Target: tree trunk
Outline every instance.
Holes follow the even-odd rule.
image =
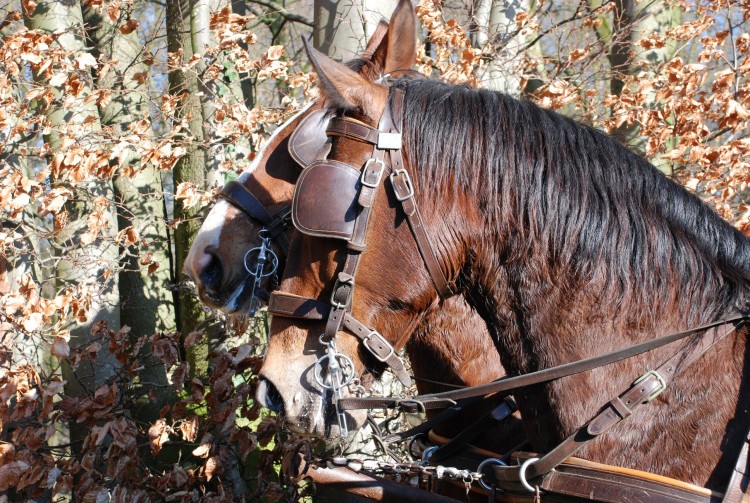
[[[184,119],[187,124],[186,154],[177,161],[173,169],[175,187],[184,182],[193,183],[200,191],[206,187],[206,161],[204,147],[203,117],[199,98],[200,86],[195,69],[169,68],[169,91],[171,95],[182,97],[177,110],[176,119]],[[175,65],[181,65],[189,61],[194,55],[191,36],[191,11],[193,4],[188,0],[167,0],[166,5],[167,46],[169,54],[175,57]],[[175,200],[174,217],[177,224],[174,231],[175,269],[174,273],[179,285],[185,284],[186,279],[182,269],[191,244],[202,223],[198,207],[186,208],[182,200]],[[202,328],[208,319],[197,297],[190,289],[178,287],[176,305],[178,330],[185,336],[194,331]],[[193,374],[203,374],[207,373],[208,345],[203,343],[194,346],[188,350],[187,358]]]
[[[95,323],[105,322],[110,329],[119,329],[120,323],[117,264],[118,248],[115,238],[116,218],[111,181],[90,174],[78,187],[74,197],[65,206],[68,218],[59,220],[60,226],[53,238],[57,256],[56,275],[57,287],[74,286],[90,293],[85,311],[85,321],[79,320],[70,331],[70,347],[86,347],[96,336],[90,332]],[[77,146],[95,149],[98,134],[101,129],[95,104],[84,102],[83,97],[90,95],[90,75],[82,71],[79,78],[89,90],[81,93],[79,98],[64,96],[58,91],[55,100],[46,113],[51,126],[45,139],[52,157],[72,142]],[[62,32],[56,42],[73,58],[85,49],[81,7],[79,3],[41,0],[31,15],[26,15],[25,22],[29,28],[49,32]],[[100,341],[101,347],[94,361],[84,360],[74,369],[63,365],[63,375],[67,381],[66,394],[73,396],[90,393],[115,373],[118,367],[117,361],[108,353],[106,341]],[[93,242],[86,244],[85,234],[89,229],[86,218],[95,211],[100,214],[101,231]],[[74,442],[83,436],[80,426],[71,425],[71,437]],[[53,176],[50,183],[54,187],[62,182]]]
[[[130,337],[150,336],[158,332],[174,332],[176,328],[173,296],[168,287],[172,282],[170,253],[162,186],[160,173],[150,164],[142,165],[132,152],[128,150],[123,153],[127,158],[121,159],[113,180],[115,199],[118,210],[118,230],[123,231],[131,227],[137,232],[138,241],[130,246],[120,250],[122,255],[119,284],[121,323],[131,328]],[[112,91],[112,100],[99,110],[102,124],[111,128],[116,138],[131,134],[129,127],[140,121],[150,121],[150,113],[146,86],[142,78],[148,69],[141,60],[143,48],[136,31],[124,33],[118,28],[128,20],[123,18],[126,11],[120,11],[119,19],[113,20],[89,4],[85,4],[83,12],[93,52],[100,60],[112,64],[111,70],[97,76],[96,84],[99,89]],[[157,398],[155,402],[144,400],[140,421],[154,420],[162,406],[174,400],[163,364],[154,358],[148,358],[140,377],[144,385],[155,390]],[[151,136],[151,128],[141,128],[139,133],[147,138]],[[123,173],[125,167],[132,169],[132,173]],[[150,353],[147,347],[143,353]]]
[[[520,74],[514,70],[514,63],[517,59],[525,38],[518,34],[518,26],[515,21],[516,15],[521,12],[529,12],[529,0],[475,0],[473,17],[474,31],[474,45],[490,55],[489,62],[480,76],[482,87],[498,91],[518,97],[521,93],[520,84]]]
[[[610,92],[615,95],[622,94],[624,83],[623,78],[635,74],[643,69],[647,71],[653,71],[674,55],[675,46],[669,43],[662,47],[645,50],[640,47],[639,42],[644,35],[658,34],[663,35],[671,28],[679,25],[681,19],[680,10],[663,1],[652,2],[646,5],[636,4],[635,0],[615,0],[611,27],[605,24],[598,32],[606,40],[612,40],[608,57],[612,73],[610,84]],[[645,138],[639,134],[638,124],[624,125],[611,132],[618,140],[641,153],[645,152]],[[654,106],[655,91],[649,100],[643,103],[644,108]]]
[[[313,36],[313,43],[316,48],[336,59],[347,61],[361,54],[367,41],[372,34],[380,19],[389,18],[398,2],[397,0],[343,0],[336,2],[325,0],[314,0],[313,21],[314,25]]]

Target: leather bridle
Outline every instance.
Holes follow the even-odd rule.
[[[245,185],[235,180],[227,183],[218,196],[240,210],[254,222],[259,223],[262,227],[258,234],[260,245],[247,251],[243,258],[243,264],[248,274],[242,286],[244,291],[252,287],[248,313],[251,317],[259,305],[258,300],[269,301],[269,293],[261,287],[262,279],[273,275],[272,290],[277,286],[276,276],[279,266],[279,258],[270,246],[273,241],[284,259],[288,253],[289,243],[286,232],[291,226],[291,205],[286,206],[272,216],[267,207]],[[289,154],[301,170],[315,159],[327,141],[325,131],[328,115],[322,110],[315,110],[302,119],[289,138]],[[314,102],[308,106],[314,106]]]
[[[268,309],[270,314],[276,316],[326,322],[320,341],[326,348],[326,354],[316,362],[316,375],[323,374],[318,367],[327,367],[327,381],[318,383],[332,392],[332,401],[337,410],[339,425],[343,436],[348,432],[343,410],[338,408],[342,390],[351,379],[354,370],[350,359],[336,350],[336,335],[341,330],[345,330],[358,338],[366,350],[378,360],[390,366],[397,378],[407,387],[412,382],[396,349],[380,333],[356,319],[351,311],[356,274],[361,254],[364,250],[369,219],[377,191],[385,179],[389,179],[438,295],[444,298],[453,294],[441,268],[436,254],[424,227],[414,196],[414,188],[401,154],[402,139],[401,130],[404,94],[402,90],[391,88],[388,103],[376,128],[342,117],[332,118],[328,127],[328,135],[350,138],[373,146],[372,155],[361,169],[356,198],[357,212],[352,226],[343,225],[335,229],[323,229],[316,231],[294,219],[297,214],[293,208],[292,220],[299,230],[313,235],[342,237],[347,240],[346,257],[343,265],[337,276],[329,303],[277,291],[271,294]],[[335,176],[336,171],[348,173],[343,162],[322,160],[306,168],[306,172],[320,171],[319,177]],[[295,194],[295,203],[302,190],[302,182],[298,182]]]

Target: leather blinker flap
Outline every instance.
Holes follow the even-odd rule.
[[[316,110],[301,120],[297,127],[290,137],[288,145],[288,149],[291,156],[302,168],[304,168],[324,156],[320,154],[328,141],[327,130],[329,119],[325,110]]]
[[[359,210],[357,199],[360,188],[360,172],[347,164],[331,160],[314,161],[301,174],[296,185],[292,206],[292,220],[295,227],[301,232],[312,236],[351,240],[353,235],[356,216]]]

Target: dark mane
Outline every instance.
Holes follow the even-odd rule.
[[[750,248],[748,239],[680,185],[671,180],[646,161],[601,132],[526,101],[520,101],[497,92],[452,85],[425,79],[400,79],[395,85],[405,89],[405,151],[411,166],[419,166],[417,178],[422,190],[442,186],[474,195],[490,224],[507,236],[514,236],[510,260],[538,251],[582,282],[605,278],[601,301],[618,305],[634,300],[645,305],[660,295],[685,296],[671,301],[689,303],[683,312],[707,314],[729,307],[747,308],[750,273]],[[712,291],[710,299],[693,298],[695,291]]]

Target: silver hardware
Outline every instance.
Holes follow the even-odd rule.
[[[390,73],[386,74],[380,74],[380,76],[374,82],[379,84],[382,83],[387,80],[391,78],[391,77]]]
[[[271,238],[265,235],[267,229],[262,229],[258,234],[261,240],[261,245],[253,248],[247,251],[243,258],[243,264],[246,270],[253,279],[253,284],[250,297],[250,302],[248,310],[248,315],[252,317],[260,306],[260,299],[256,296],[256,292],[260,290],[260,285],[263,278],[273,275],[278,270],[279,261],[277,256],[274,251],[270,248]]]
[[[351,286],[353,289],[354,282],[354,278],[348,275],[344,275],[344,273],[340,273],[337,279],[332,292],[330,302],[333,307],[337,309],[341,309],[346,307],[348,303],[343,304],[335,300],[336,293],[338,292],[339,287],[343,284]],[[344,277],[344,279],[341,278]]]
[[[652,401],[658,396],[666,389],[667,385],[666,381],[656,370],[652,370],[647,372],[640,377],[634,381],[632,385],[635,386],[642,382],[648,378],[653,376],[659,382],[660,386],[659,388],[646,398],[645,402],[647,403]]]
[[[500,459],[496,458],[489,458],[482,461],[479,465],[476,471],[481,474],[483,473],[483,469],[487,466],[492,465],[509,466],[505,462]],[[499,489],[491,486],[486,483],[483,478],[480,478],[479,481],[480,486],[489,491],[498,491]]]
[[[537,489],[528,482],[526,478],[526,472],[529,466],[540,459],[538,457],[534,457],[526,460],[522,463],[520,467],[518,476],[521,483],[527,490],[533,493],[537,493]]]
[[[402,148],[402,135],[399,133],[388,133],[380,132],[378,135],[377,148],[381,150],[398,150]]]
[[[414,190],[412,182],[410,177],[408,173],[405,169],[399,169],[391,173],[390,177],[394,190],[397,200],[401,202],[413,197],[414,195]],[[406,186],[408,191],[406,194],[400,194],[395,183],[395,178],[398,176],[403,176],[405,181]]]
[[[438,446],[431,446],[429,447],[423,451],[421,458],[421,462],[425,464],[425,466],[428,462],[430,458],[438,448]]]
[[[384,363],[395,354],[393,346],[380,334],[376,330],[371,330],[371,332],[361,341],[365,347],[375,358]],[[375,337],[380,340],[383,345],[389,348],[389,352],[386,356],[382,357],[372,349],[372,348],[368,343],[371,337]]]
[[[336,411],[337,419],[340,431],[340,436],[346,438],[349,432],[346,420],[346,413],[338,408],[338,403],[342,396],[342,389],[352,383],[355,377],[354,366],[352,360],[345,355],[337,352],[334,339],[326,343],[326,354],[320,357],[314,364],[313,373],[315,380],[320,387],[331,391],[331,399]],[[325,378],[323,374],[324,362],[327,373]]]
[[[385,167],[385,163],[381,159],[369,158],[365,164],[362,173],[361,180],[361,184],[367,187],[376,188],[380,184]],[[371,164],[378,164],[379,166],[377,173],[377,177],[374,182],[370,182],[366,179],[367,171]]]

